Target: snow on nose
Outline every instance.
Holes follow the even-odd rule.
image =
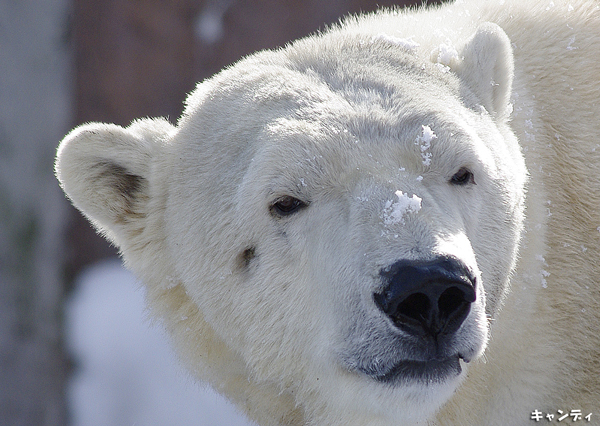
[[[415,194],[412,195],[412,197],[398,189],[394,194],[399,198],[395,203],[390,200],[386,202],[383,212],[383,221],[385,225],[392,225],[398,223],[404,224],[404,216],[410,212],[416,213],[420,211],[422,199]]]

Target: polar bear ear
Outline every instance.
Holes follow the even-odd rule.
[[[462,51],[462,59],[455,69],[456,73],[466,85],[479,99],[488,112],[498,120],[505,120],[510,113],[509,104],[512,88],[514,65],[511,43],[507,35],[498,25],[488,22],[481,25],[471,39],[467,42]]]
[[[111,124],[93,123],[80,126],[69,133],[59,145],[55,166],[55,171],[61,186],[76,207],[84,213],[94,224],[100,230],[106,233],[109,238],[114,239],[119,233],[119,228],[145,216],[145,205],[148,199],[148,179],[153,158],[162,144],[161,141],[174,129],[165,119],[147,119],[136,121],[126,128]]]

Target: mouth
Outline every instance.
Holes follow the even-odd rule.
[[[457,377],[462,373],[461,359],[468,364],[469,360],[458,354],[456,356],[450,357],[442,360],[434,359],[426,361],[402,361],[396,364],[386,373],[375,377],[376,380],[380,382],[394,385],[402,383],[413,382],[417,382],[429,384],[441,383],[453,378]]]

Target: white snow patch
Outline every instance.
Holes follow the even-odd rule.
[[[422,135],[416,138],[415,144],[420,144],[421,155],[423,160],[423,165],[428,166],[431,164],[431,160],[432,154],[428,151],[431,145],[431,141],[437,137],[430,127],[423,125],[422,128]]]
[[[419,43],[413,40],[413,36],[407,39],[397,37],[382,33],[372,36],[371,42],[378,42],[380,41],[396,45],[408,51],[415,51],[420,45]]]
[[[450,68],[461,60],[457,50],[452,44],[450,40],[447,40],[446,43],[442,43],[435,49],[431,53],[431,58],[432,62],[442,65],[446,67]]]
[[[566,49],[570,51],[578,49],[578,47],[574,47],[573,45],[574,41],[575,43],[576,37],[574,36],[569,39],[569,43]]]
[[[430,127],[428,126],[423,125],[422,128],[422,135],[420,138],[421,142],[425,145],[426,143],[426,147],[422,147],[422,150],[429,148],[431,141],[437,137]]]
[[[440,63],[435,63],[435,64],[442,73],[447,73],[451,71],[451,68],[447,66]]]
[[[514,104],[512,102],[507,105],[507,109],[506,111],[508,116],[511,116],[514,110]]]
[[[392,225],[398,223],[404,224],[404,215],[410,212],[416,213],[420,211],[422,199],[414,194],[410,197],[405,193],[399,190],[394,193],[398,198],[397,202],[387,201],[383,211],[383,219],[385,225]]]
[[[67,394],[72,426],[114,426],[133,425],[156,426],[256,426],[242,417],[229,402],[209,389],[198,386],[179,366],[161,328],[149,324],[142,290],[132,274],[123,268],[120,261],[112,260],[102,262],[84,271],[76,280],[76,289],[68,301],[65,312],[67,346],[76,363],[76,368],[68,383]]]

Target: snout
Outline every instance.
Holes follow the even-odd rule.
[[[373,299],[378,308],[391,320],[395,327],[413,336],[428,336],[437,341],[441,338],[455,333],[465,321],[476,298],[476,278],[470,269],[460,261],[454,258],[445,256],[429,260],[401,260],[379,272],[384,284],[382,291],[374,293]]]

